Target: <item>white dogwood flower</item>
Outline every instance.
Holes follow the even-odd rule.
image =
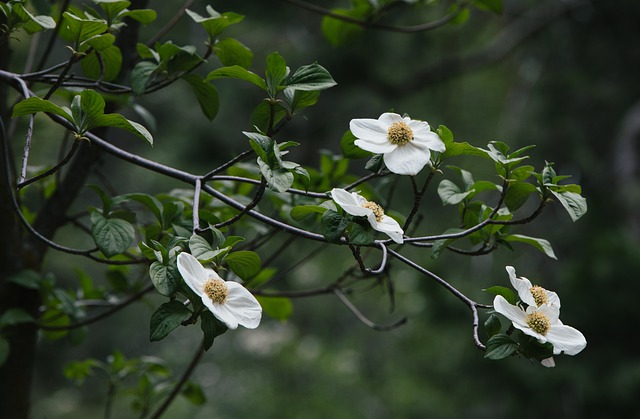
[[[262,309],[256,298],[245,288],[241,284],[231,281],[226,281],[219,277],[217,273],[211,269],[204,268],[196,258],[185,252],[178,254],[177,262],[178,270],[188,286],[201,298],[203,304],[212,312],[214,316],[222,322],[230,329],[235,329],[240,325],[253,330],[260,324]]]
[[[384,162],[389,170],[394,173],[404,175],[415,175],[429,162],[431,155],[430,150],[441,152],[445,152],[445,144],[436,133],[432,132],[428,123],[424,121],[413,120],[408,117],[403,117],[395,113],[384,113],[377,119],[354,119],[350,121],[350,130],[357,139],[353,144],[364,150],[383,155]]]
[[[400,226],[397,221],[385,214],[381,206],[374,202],[366,200],[365,198],[355,192],[349,192],[343,189],[335,188],[331,191],[331,198],[346,212],[351,215],[358,216],[365,216],[373,229],[382,232],[386,234],[397,243],[402,244],[404,231]]]
[[[525,277],[517,277],[514,268],[511,266],[506,266],[506,271],[507,271],[512,285],[517,291],[521,301],[530,306],[540,307],[543,304],[556,305],[559,309],[561,305],[559,297],[555,292],[549,291],[540,286],[534,285]]]
[[[539,306],[529,306],[525,311],[522,307],[509,304],[504,297],[497,295],[494,299],[493,304],[495,311],[503,315],[512,322],[513,326],[526,334],[535,338],[541,343],[550,342],[553,346],[553,351],[555,355],[559,354],[563,352],[568,355],[575,355],[584,349],[587,343],[583,334],[575,328],[565,325],[559,320],[559,307],[555,305],[543,304]]]

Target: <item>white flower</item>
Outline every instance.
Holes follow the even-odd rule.
[[[526,311],[520,307],[509,304],[504,297],[497,295],[493,303],[495,311],[505,316],[513,323],[514,327],[520,330],[526,334],[535,338],[541,343],[550,342],[553,346],[553,351],[555,355],[559,354],[563,352],[568,355],[575,355],[584,349],[587,343],[583,334],[574,328],[563,324],[559,319],[559,307],[555,305],[543,304],[540,307],[532,306],[527,307]]]
[[[430,161],[430,150],[445,152],[445,145],[438,135],[430,130],[429,124],[423,121],[413,120],[408,117],[402,117],[395,113],[384,113],[377,119],[354,119],[350,121],[350,130],[357,139],[354,144],[361,149],[378,154],[382,153],[387,168],[394,173],[404,175],[415,175]]]
[[[397,243],[402,244],[404,231],[394,219],[384,214],[383,209],[376,202],[368,201],[363,197],[355,192],[349,192],[343,189],[335,188],[331,192],[332,199],[349,214],[356,216],[364,216],[375,230],[382,232],[386,234]]]
[[[178,270],[188,286],[201,298],[204,305],[212,312],[214,316],[222,322],[230,329],[235,329],[240,325],[252,329],[256,328],[261,321],[262,309],[259,303],[253,295],[239,283],[231,281],[225,281],[213,270],[204,268],[194,256],[183,252],[178,255],[177,262]]]
[[[539,286],[533,286],[531,282],[525,277],[516,277],[515,269],[511,266],[506,266],[506,271],[508,272],[512,286],[517,290],[520,300],[530,306],[538,307],[544,304],[554,305],[560,308],[560,300],[558,296],[555,292],[549,291]]]

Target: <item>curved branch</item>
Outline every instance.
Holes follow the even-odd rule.
[[[430,271],[409,259],[390,249],[389,248],[389,253],[394,257],[409,266],[421,273],[433,279],[469,307],[472,312],[473,320],[473,339],[476,346],[480,349],[485,350],[486,346],[479,341],[478,330],[478,315],[477,308],[490,308],[493,306],[478,303],[468,297],[446,281]]]
[[[74,141],[73,145],[67,154],[60,162],[50,169],[44,172],[29,179],[23,180],[16,185],[16,187],[18,190],[23,188],[27,186],[32,183],[49,176],[55,173],[67,164],[78,149],[79,145],[79,141]]]
[[[232,224],[237,221],[249,211],[256,207],[261,200],[265,191],[266,185],[266,179],[263,177],[260,183],[259,188],[253,200],[242,210],[237,214],[231,218],[225,221],[215,224],[214,227],[219,229],[220,228]]]
[[[49,326],[42,324],[37,324],[37,327],[43,330],[52,331],[59,331],[70,330],[85,326],[106,318],[141,298],[147,293],[154,289],[154,284],[147,285],[148,286],[117,303],[112,305],[109,309],[100,314],[90,318],[64,326]]]
[[[334,293],[340,300],[356,317],[360,321],[367,326],[375,330],[382,331],[389,331],[397,328],[402,325],[406,323],[407,319],[406,317],[399,320],[391,324],[387,325],[381,325],[374,322],[368,319],[346,296],[340,289],[336,287],[333,290]]]
[[[365,28],[402,33],[415,33],[429,31],[441,27],[445,25],[457,17],[464,9],[464,7],[458,7],[452,12],[434,21],[412,26],[398,26],[382,24],[359,19],[335,13],[328,9],[300,0],[282,0],[314,13],[333,18],[346,22],[358,25]]]

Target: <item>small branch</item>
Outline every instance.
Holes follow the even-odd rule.
[[[355,24],[365,28],[402,33],[412,33],[423,32],[435,29],[444,26],[459,15],[465,9],[462,7],[458,7],[452,12],[435,21],[413,26],[396,26],[376,23],[347,16],[335,13],[328,9],[300,0],[282,0],[314,13],[329,17],[346,22]]]
[[[242,210],[237,214],[231,218],[225,221],[218,223],[213,226],[216,228],[220,228],[232,224],[238,220],[248,212],[256,207],[261,200],[263,196],[266,186],[266,179],[262,178],[257,192],[253,200]]]
[[[334,293],[340,300],[356,317],[360,321],[367,326],[375,330],[382,331],[389,331],[397,328],[402,325],[406,323],[407,319],[403,318],[394,323],[387,325],[381,325],[374,322],[368,319],[345,295],[339,288],[335,287],[333,290]]]
[[[31,114],[29,118],[29,123],[28,123],[23,152],[21,173],[19,178],[18,183],[22,183],[26,179],[26,175],[28,163],[28,159],[30,152],[32,142],[33,130],[35,115]]]
[[[37,327],[43,330],[52,331],[59,331],[70,330],[89,325],[108,317],[143,297],[143,296],[155,288],[151,283],[150,285],[113,305],[107,310],[100,314],[90,318],[64,326],[50,326],[42,324],[37,324]]]
[[[226,163],[215,169],[203,176],[202,181],[206,182],[212,179],[214,175],[215,175],[223,171],[232,166],[236,163],[243,160],[249,156],[254,152],[251,148],[250,150],[246,150]]]
[[[74,141],[73,145],[67,154],[60,162],[50,169],[38,175],[26,180],[22,179],[17,185],[16,187],[18,190],[24,188],[30,184],[49,176],[55,173],[67,164],[78,149],[79,145],[79,141]]]
[[[151,47],[172,29],[179,21],[185,13],[185,10],[193,4],[194,0],[186,0],[182,7],[179,10],[167,23],[164,27],[163,27],[153,36],[146,42],[146,46]]]
[[[190,363],[185,371],[170,393],[159,408],[150,416],[150,419],[156,419],[160,418],[165,411],[171,404],[180,392],[185,383],[186,383],[192,374],[196,367],[200,361],[205,351],[204,348],[204,340],[199,346],[198,350],[195,353]]]
[[[193,225],[192,232],[195,236],[200,230],[199,211],[199,206],[201,187],[201,178],[197,178],[195,181],[194,195],[192,209],[192,219]]]

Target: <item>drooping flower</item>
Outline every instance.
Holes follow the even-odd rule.
[[[404,231],[400,226],[397,221],[385,214],[381,206],[374,202],[366,200],[365,198],[355,192],[349,192],[343,189],[335,188],[331,192],[332,199],[347,213],[356,216],[365,216],[373,229],[382,232],[386,234],[397,243],[402,244]]]
[[[383,155],[384,162],[389,170],[394,173],[404,175],[415,175],[429,162],[431,155],[430,150],[441,152],[445,152],[445,144],[436,133],[432,132],[428,123],[424,121],[413,120],[408,117],[403,117],[395,113],[384,113],[377,119],[354,119],[350,121],[350,130],[357,139],[353,144],[364,150]]]
[[[559,320],[559,307],[555,305],[543,304],[538,307],[534,305],[529,307],[525,310],[519,306],[511,305],[504,297],[497,295],[494,299],[494,307],[495,311],[507,317],[512,323],[514,327],[520,330],[524,333],[535,338],[541,343],[550,342],[553,346],[553,351],[555,355],[559,354],[563,352],[568,355],[575,355],[584,349],[587,343],[583,334],[575,328],[565,325]]]
[[[554,305],[560,308],[560,300],[558,296],[555,292],[549,291],[537,285],[533,286],[531,282],[526,277],[517,277],[514,268],[511,266],[506,266],[506,271],[508,272],[511,284],[516,290],[522,302],[523,302],[530,306],[540,307],[543,304]]]
[[[230,329],[235,329],[240,325],[253,330],[260,324],[262,309],[256,298],[245,288],[237,282],[222,280],[214,270],[204,268],[196,258],[185,252],[178,254],[177,262],[178,270],[188,286],[200,297],[205,307],[209,309],[215,317],[225,324]]]

